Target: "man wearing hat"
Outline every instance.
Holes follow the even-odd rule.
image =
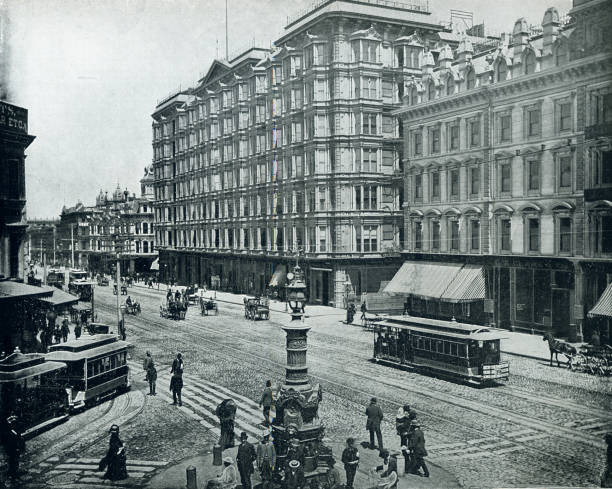
[[[383,441],[381,429],[381,422],[383,418],[383,413],[381,409],[377,404],[377,399],[373,397],[365,412],[367,416],[366,428],[369,432],[370,438],[370,449],[375,449],[374,436],[376,434],[379,450],[383,451]]]
[[[224,466],[222,474],[217,478],[223,489],[234,489],[238,484],[238,479],[235,466],[232,457],[228,456],[223,458],[223,466]]]
[[[413,473],[420,475],[419,470],[422,466],[424,472],[423,477],[429,477],[429,470],[423,458],[428,455],[425,446],[425,438],[423,433],[420,428],[420,423],[415,420],[413,421],[414,431],[412,437],[414,462],[413,469]]]
[[[285,471],[285,477],[284,486],[288,489],[298,489],[303,487],[305,483],[305,480],[303,467],[300,461],[294,459],[290,460]]]
[[[254,471],[253,462],[257,459],[255,448],[247,441],[248,437],[247,433],[243,431],[240,436],[240,444],[237,453],[237,464],[243,489],[251,489],[251,475]]]
[[[267,429],[262,432],[262,437],[261,441],[257,446],[257,464],[262,480],[262,489],[269,489],[272,479],[272,474],[275,466],[276,456],[274,445],[269,442],[270,433]]]
[[[346,447],[342,454],[342,461],[344,465],[346,476],[347,481],[346,485],[346,489],[352,489],[355,476],[358,467],[359,461],[359,453],[357,449],[354,444],[356,439],[349,437],[346,441]]]
[[[4,425],[2,427],[2,441],[7,458],[8,472],[8,477],[13,479],[19,477],[19,460],[20,456],[25,450],[25,443],[19,430],[17,425],[18,418],[14,415],[10,415],[5,421]]]

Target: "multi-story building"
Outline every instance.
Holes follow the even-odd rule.
[[[34,141],[34,136],[28,134],[28,116],[27,109],[0,101],[0,277],[24,279],[24,246],[27,225],[25,211],[26,197],[25,174],[25,149]]]
[[[111,197],[101,191],[96,200],[96,204],[92,209],[92,216],[89,222],[89,269],[94,272],[110,272],[116,262],[118,253],[122,274],[133,273],[148,273],[152,263],[157,256],[154,243],[152,192],[153,185],[152,168],[145,168],[145,175],[141,180],[141,195],[137,197],[126,190],[122,191],[119,185]]]
[[[93,214],[93,209],[79,201],[76,205],[69,207],[63,206],[61,211],[59,223],[56,227],[56,259],[59,265],[85,269],[89,267],[89,251],[90,249],[89,224]]]
[[[381,281],[390,279],[399,266],[399,252],[402,240],[401,127],[390,111],[399,107],[406,82],[420,73],[413,43],[418,29],[420,42],[431,47],[440,41],[441,25],[432,19],[425,3],[325,0],[290,21],[273,50],[251,48],[232,60],[216,60],[194,87],[161,100],[153,114],[156,240],[160,253],[161,276],[184,283],[209,283],[217,275],[223,288],[260,293],[286,269],[296,252],[302,251],[311,302],[341,304],[348,287],[358,294],[379,289]]]
[[[507,328],[589,339],[594,327],[610,338],[607,318],[587,318],[612,277],[612,156],[610,142],[612,114],[612,52],[603,32],[612,24],[612,1],[576,0],[568,17],[562,19],[553,7],[546,11],[540,28],[529,27],[523,18],[516,22],[511,36],[503,36],[497,46],[478,52],[467,37],[455,49],[443,45],[438,52],[422,49],[422,76],[406,87],[403,107],[395,112],[403,122],[405,153],[405,264],[385,290],[408,296],[408,306],[414,315],[461,319],[469,322],[492,323]]]

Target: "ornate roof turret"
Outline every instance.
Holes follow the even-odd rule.
[[[526,20],[524,17],[520,17],[515,23],[513,30],[513,37],[516,37],[521,35],[522,34],[528,34],[529,32],[529,28]]]
[[[543,27],[549,25],[554,24],[558,25],[560,23],[560,19],[558,11],[555,7],[551,7],[546,10],[546,11],[543,18],[542,25]]]
[[[472,43],[470,39],[466,37],[465,37],[458,43],[457,53],[461,54],[466,53],[473,53],[474,51]]]

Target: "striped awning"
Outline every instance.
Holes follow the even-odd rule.
[[[612,283],[610,283],[605,290],[599,299],[596,305],[589,311],[588,316],[591,317],[608,317],[612,318]]]
[[[440,297],[441,300],[452,302],[468,302],[485,299],[485,281],[484,272],[481,266],[477,265],[465,265],[454,278]]]
[[[460,271],[462,268],[462,264],[429,262],[410,262],[406,261],[385,288],[383,292],[395,294],[411,295],[428,299],[439,299]]]

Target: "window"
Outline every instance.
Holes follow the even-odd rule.
[[[431,173],[431,199],[434,200],[439,200],[440,198],[440,174],[437,170],[436,172]]]
[[[432,237],[431,235],[432,250],[435,251],[439,251],[440,249],[440,222],[437,220],[432,220],[431,223],[431,229]]]
[[[532,108],[527,110],[527,136],[532,137],[539,136],[541,128],[541,113],[540,108]]]
[[[565,42],[559,42],[558,46],[557,46],[555,62],[556,66],[562,66],[569,61],[567,45]]]
[[[532,159],[526,162],[527,170],[527,187],[528,191],[540,191],[540,164],[539,160]]]
[[[459,126],[458,124],[454,124],[450,126],[449,137],[449,149],[452,150],[458,150],[459,148]]]
[[[480,191],[480,169],[477,167],[472,167],[470,170],[470,194],[473,196],[477,196]]]
[[[527,74],[531,74],[535,72],[536,66],[536,59],[535,55],[533,51],[529,51],[526,55],[524,61],[524,73]]]
[[[370,226],[363,226],[363,246],[364,252],[374,252],[378,250],[377,241],[377,226],[374,225]]]
[[[467,73],[466,76],[466,86],[468,90],[474,88],[476,85],[476,79],[475,72],[473,68],[470,68]]]
[[[454,94],[455,88],[455,86],[454,79],[449,75],[446,80],[446,95],[450,95]]]
[[[431,153],[439,153],[440,151],[440,127],[436,127],[431,129],[430,133],[431,139]]]
[[[594,231],[595,249],[596,253],[601,254],[605,254],[612,253],[612,215],[607,214],[605,215],[594,215],[593,218]]]
[[[511,137],[511,123],[512,119],[510,114],[503,114],[505,115],[500,115],[499,120],[500,127],[499,138],[499,142],[510,142],[512,138]]]
[[[432,79],[427,86],[427,88],[428,100],[431,101],[435,99],[436,90],[434,81]]]
[[[500,251],[511,252],[511,220],[508,218],[501,218],[499,222],[500,234]]]
[[[326,252],[326,247],[327,249],[326,242],[326,232],[327,230],[325,226],[319,226],[319,251],[322,252]]]
[[[422,178],[422,174],[417,174],[419,175],[415,175],[414,180],[415,183],[414,188],[414,192],[415,200],[418,201],[422,201],[423,197]]]
[[[363,129],[362,134],[377,135],[377,124],[376,120],[378,115],[374,113],[363,113]]]
[[[557,131],[560,132],[567,131],[571,131],[572,127],[572,106],[571,102],[567,101],[565,102],[561,102],[555,105],[556,113]]]
[[[572,179],[572,160],[571,156],[567,155],[563,155],[558,157],[559,165],[559,189],[571,189]]]
[[[539,218],[527,218],[527,227],[528,249],[531,252],[539,252],[540,248],[540,223]]]
[[[501,193],[511,193],[511,163],[509,159],[499,160],[499,187]]]
[[[480,145],[480,120],[469,121],[470,141],[470,146],[475,147]]]
[[[558,219],[559,225],[559,253],[571,253],[572,249],[572,234],[571,217],[561,217]]]
[[[454,169],[450,171],[450,198],[455,199],[459,198],[459,171],[458,169]]]
[[[362,164],[362,172],[371,172],[373,173],[377,171],[377,156],[378,148],[362,148],[362,155],[363,159]]]
[[[414,249],[417,250],[421,250],[422,248],[422,222],[418,221],[414,221]]]
[[[470,224],[471,224],[470,228],[471,232],[471,250],[476,251],[480,249],[480,222],[476,220],[472,220]]]
[[[413,135],[413,153],[415,156],[420,155],[422,155],[422,134],[419,130],[419,132],[415,132]]]
[[[506,60],[500,60],[500,61],[497,66],[496,71],[496,80],[499,82],[505,81],[507,78],[507,65],[505,61]]]
[[[450,230],[450,251],[459,251],[459,224],[458,220],[454,219],[449,222]]]

